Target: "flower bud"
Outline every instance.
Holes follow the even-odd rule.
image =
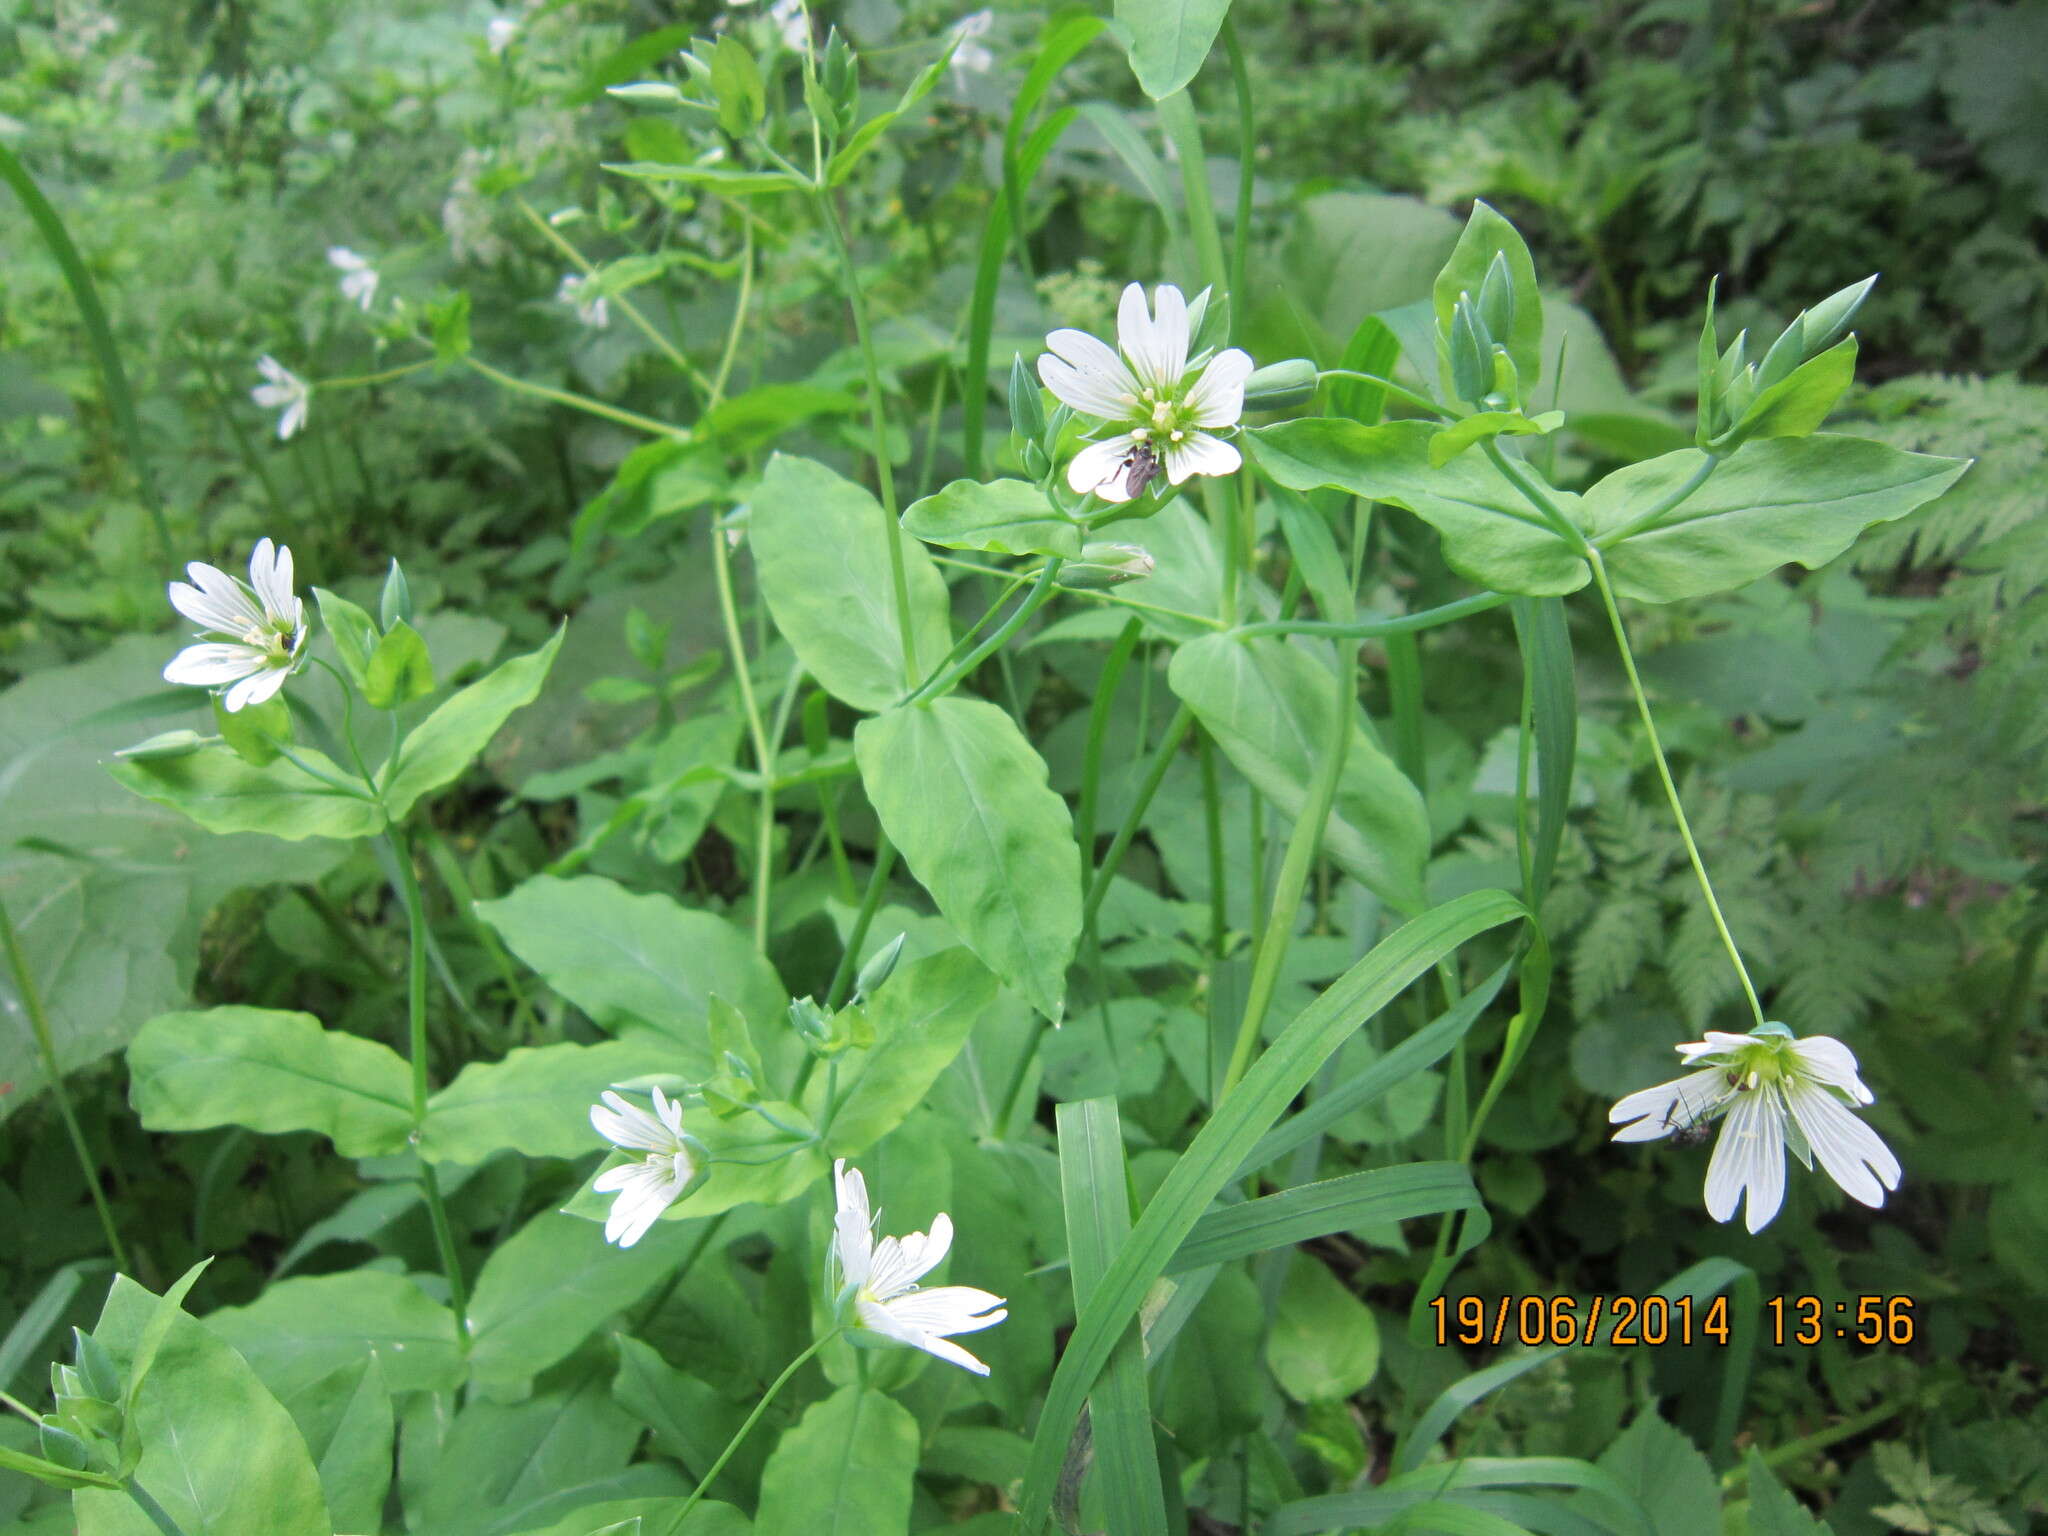
[[[1455,392],[1460,399],[1477,404],[1492,389],[1493,369],[1490,357],[1490,339],[1468,292],[1461,292],[1454,308],[1448,334],[1443,338]]]
[[[886,983],[896,967],[907,939],[907,933],[900,933],[896,938],[873,956],[860,968],[855,987],[855,999],[860,1000],[869,997]]]
[[[106,1349],[92,1336],[74,1327],[74,1354],[78,1373],[91,1396],[107,1403],[118,1402],[122,1395],[122,1382],[120,1373]]]
[[[1312,360],[1297,358],[1259,368],[1248,376],[1244,388],[1244,405],[1246,410],[1269,411],[1288,409],[1305,404],[1314,397],[1318,384],[1317,370]]]
[[[1045,436],[1047,423],[1038,381],[1019,354],[1015,354],[1010,375],[1009,404],[1013,431],[1024,444],[1040,443]]]
[[[807,996],[791,1002],[788,1008],[789,1023],[807,1043],[821,1044],[830,1038],[830,1019],[813,998]]]
[[[1094,542],[1084,546],[1080,560],[1063,566],[1057,575],[1057,585],[1074,590],[1101,590],[1151,575],[1155,564],[1152,556],[1143,547],[1130,543]]]
[[[40,1424],[41,1453],[45,1459],[71,1471],[83,1471],[87,1469],[89,1457],[87,1448],[82,1439],[59,1426],[44,1419]]]
[[[1497,344],[1512,335],[1516,311],[1512,277],[1504,251],[1497,251],[1481,285],[1477,308],[1478,314],[1490,341]]]

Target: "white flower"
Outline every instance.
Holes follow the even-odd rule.
[[[633,1160],[600,1173],[591,1186],[599,1193],[618,1193],[604,1227],[606,1240],[628,1248],[644,1236],[664,1210],[693,1188],[704,1172],[703,1146],[681,1129],[682,1103],[667,1098],[657,1085],[652,1092],[655,1114],[635,1106],[614,1091],[606,1090],[589,1114],[595,1130],[618,1148],[636,1156]]]
[[[769,19],[776,29],[784,46],[794,51],[802,51],[809,43],[811,34],[804,0],[777,0],[768,13]]]
[[[949,65],[957,85],[964,84],[966,76],[986,74],[995,62],[993,52],[976,40],[990,33],[994,18],[992,9],[983,9],[964,18],[952,31],[956,41]]]
[[[367,259],[345,247],[336,246],[328,248],[327,255],[330,264],[342,272],[340,287],[345,298],[357,303],[360,309],[367,313],[372,306],[379,283],[379,275]]]
[[[946,1336],[993,1327],[1007,1316],[1002,1297],[971,1287],[950,1285],[921,1291],[915,1282],[944,1260],[952,1243],[952,1225],[944,1212],[934,1218],[931,1232],[873,1239],[873,1219],[863,1176],[840,1159],[834,1165],[837,1208],[832,1254],[843,1305],[850,1299],[856,1329],[894,1344],[916,1348],[985,1377],[989,1367]]]
[[[515,18],[494,15],[487,23],[486,34],[489,50],[493,56],[502,55],[517,34],[519,23]]]
[[[213,635],[230,637],[187,646],[164,668],[164,679],[175,684],[210,687],[228,685],[222,703],[230,714],[272,698],[302,661],[308,633],[304,602],[293,593],[293,563],[289,549],[261,539],[252,554],[247,585],[208,563],[192,562],[186,568],[192,583],[170,582],[167,597],[177,611]]]
[[[1148,313],[1142,288],[1134,282],[1124,290],[1119,308],[1118,341],[1122,357],[1097,338],[1076,329],[1057,330],[1047,337],[1048,353],[1039,359],[1040,379],[1065,405],[1124,430],[1084,448],[1068,466],[1069,487],[1114,503],[1131,501],[1161,471],[1176,487],[1195,474],[1228,475],[1241,467],[1240,452],[1209,429],[1233,429],[1243,412],[1244,382],[1254,368],[1250,356],[1236,347],[1220,352],[1195,377],[1189,368],[1190,326],[1188,306],[1179,289],[1163,284],[1155,290],[1155,309]]]
[[[288,371],[272,357],[265,355],[259,359],[258,368],[269,382],[251,389],[251,400],[265,409],[283,408],[277,427],[279,440],[287,440],[304,427],[308,415],[311,387]]]
[[[1785,1188],[1784,1152],[1787,1148],[1810,1170],[1817,1155],[1825,1172],[1851,1197],[1875,1209],[1902,1178],[1900,1163],[1887,1146],[1848,1106],[1871,1104],[1875,1097],[1859,1078],[1855,1056],[1840,1041],[1822,1035],[1796,1039],[1784,1025],[1769,1022],[1747,1036],[1708,1031],[1702,1041],[1677,1046],[1686,1065],[1701,1068],[1684,1077],[1626,1096],[1611,1108],[1610,1123],[1633,1122],[1614,1134],[1615,1141],[1645,1141],[1702,1127],[1721,1115],[1726,1118],[1706,1175],[1705,1206],[1716,1221],[1727,1222],[1747,1191],[1746,1226],[1754,1234],[1778,1214]]]
[[[579,321],[592,328],[605,328],[608,324],[608,302],[602,293],[589,294],[585,291],[595,286],[594,278],[576,273],[564,274],[558,287],[556,300],[575,306]]]

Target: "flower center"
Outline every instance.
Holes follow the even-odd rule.
[[[1148,386],[1142,391],[1132,437],[1139,442],[1156,441],[1163,444],[1181,443],[1194,428],[1192,415],[1176,392],[1162,392]]]

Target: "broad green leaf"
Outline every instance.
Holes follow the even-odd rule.
[[[1181,90],[1195,77],[1208,55],[1229,10],[1230,0],[1116,0],[1114,15],[1128,35],[1130,61],[1141,88],[1155,101]]]
[[[1750,1536],[1832,1536],[1830,1525],[1810,1515],[1776,1477],[1758,1449],[1752,1444],[1744,1464],[1749,1500],[1746,1529]]]
[[[1363,1389],[1374,1377],[1379,1363],[1379,1329],[1374,1313],[1312,1254],[1294,1254],[1265,1347],[1265,1357],[1283,1391],[1299,1402],[1340,1401]]]
[[[677,1495],[631,1499],[611,1499],[581,1506],[576,1512],[546,1526],[522,1529],[514,1536],[749,1536],[755,1529],[744,1513],[733,1505],[707,1500],[695,1506],[681,1526],[674,1526],[674,1515],[680,1503]]]
[[[378,1529],[391,1477],[395,1428],[392,1401],[375,1354],[341,1367],[284,1403],[299,1429],[318,1470],[321,1486],[337,1531],[364,1532]]]
[[[1543,308],[1532,260],[1525,242],[1510,222],[1483,201],[1477,201],[1453,252],[1432,286],[1432,304],[1439,331],[1448,331],[1459,294],[1468,291],[1477,301],[1484,279],[1497,254],[1505,254],[1514,302],[1514,317],[1510,335],[1492,338],[1506,347],[1517,374],[1525,402],[1534,399],[1542,368]],[[1448,364],[1440,368],[1447,393],[1450,389]]]
[[[251,1305],[218,1309],[204,1319],[206,1327],[230,1344],[280,1398],[295,1397],[332,1372],[374,1351],[390,1392],[451,1390],[462,1378],[453,1314],[404,1276],[380,1270],[360,1269],[326,1276],[287,1279],[270,1284]]]
[[[1356,615],[1351,573],[1324,518],[1301,496],[1276,489],[1272,494],[1291,557],[1324,620],[1341,623],[1350,622]]]
[[[709,70],[711,88],[718,102],[718,117],[721,128],[734,137],[743,137],[762,121],[765,111],[765,89],[759,69],[750,51],[731,33],[719,39],[712,51]]]
[[[430,1161],[478,1164],[498,1151],[513,1150],[524,1156],[572,1158],[604,1146],[590,1125],[590,1110],[603,1090],[633,1077],[676,1070],[681,1053],[670,1042],[637,1032],[635,1038],[587,1045],[564,1043],[512,1050],[501,1062],[469,1062],[449,1085],[431,1096],[420,1142],[421,1155]]]
[[[224,743],[177,756],[122,759],[106,765],[115,779],[141,797],[180,811],[211,833],[258,832],[293,841],[311,837],[350,839],[372,835],[385,826],[385,814],[366,794],[354,796],[281,757],[260,768],[248,762]],[[293,755],[333,780],[349,781],[353,776],[311,747],[297,747]]]
[[[614,1337],[620,1362],[613,1386],[614,1399],[651,1428],[656,1446],[682,1463],[693,1478],[700,1478],[715,1462],[746,1415],[749,1405],[734,1402],[694,1375],[675,1369],[650,1344],[621,1332]],[[735,1494],[755,1486],[768,1446],[751,1438],[741,1446],[714,1486]]]
[[[862,722],[855,730],[855,747],[864,785],[886,832],[955,930],[998,977],[1056,1023],[1064,1010],[1065,977],[1080,931],[1080,868],[1067,805],[1047,784],[1047,766],[1007,713],[986,701],[950,697],[889,712]]]
[[[1649,1508],[1656,1536],[1722,1536],[1719,1482],[1705,1456],[1681,1433],[1669,1425],[1653,1410],[1644,1412],[1598,1457],[1599,1468]]]
[[[1009,556],[1039,554],[1078,558],[1082,533],[1076,524],[1058,514],[1038,487],[1027,482],[1004,479],[985,483],[963,478],[912,504],[903,516],[904,528],[926,542],[948,548],[986,551]]]
[[[1168,681],[1247,779],[1290,819],[1302,814],[1317,767],[1335,737],[1331,674],[1308,648],[1273,637],[1238,638],[1217,633],[1182,646],[1171,662]],[[1422,904],[1422,866],[1429,849],[1427,811],[1416,788],[1355,721],[1323,843],[1333,860],[1399,910],[1412,911]]]
[[[433,669],[425,641],[413,626],[400,618],[383,634],[370,658],[363,683],[364,700],[374,708],[386,709],[427,696],[434,688]]]
[[[882,1393],[848,1385],[810,1408],[781,1438],[764,1469],[755,1528],[757,1536],[870,1536],[909,1529],[913,1476],[919,1459],[920,1435],[917,1422],[907,1410]]]
[[[630,1249],[607,1244],[601,1226],[548,1210],[535,1217],[492,1252],[475,1281],[469,1311],[472,1339],[469,1369],[483,1387],[511,1388],[564,1360],[612,1316],[633,1305],[675,1271],[706,1239],[702,1226],[659,1223]]]
[[[74,665],[45,668],[0,694],[0,893],[45,1006],[61,1071],[74,1071],[125,1045],[136,1028],[156,1014],[188,1006],[202,927],[217,901],[237,888],[316,878],[347,851],[329,841],[289,842],[258,835],[221,836],[201,830],[186,815],[138,799],[96,765],[158,723],[210,730],[208,699],[196,690],[164,690],[158,673],[177,645],[174,637],[143,635],[124,639],[96,658]],[[41,1057],[15,1023],[6,1078],[15,1090],[0,1097],[0,1121],[37,1100],[46,1083]],[[0,963],[0,1013],[25,1019],[9,966]]]
[[[1261,467],[1284,486],[1301,491],[1331,485],[1365,498],[1389,502],[1415,513],[1440,531],[1446,561],[1462,575],[1493,590],[1534,596],[1561,595],[1576,590],[1589,579],[1588,568],[1531,504],[1484,456],[1466,454],[1437,469],[1430,466],[1428,445],[1437,429],[1431,422],[1404,420],[1371,427],[1330,418],[1311,418],[1250,430],[1245,434]],[[1551,489],[1548,497],[1569,517],[1577,517],[1578,496]]]
[[[723,490],[729,479],[716,444],[658,436],[636,448],[621,461],[610,482],[578,512],[571,534],[571,552],[581,555],[593,539],[603,535],[629,539],[656,522],[702,505]]]
[[[130,1101],[145,1127],[154,1130],[198,1130],[233,1124],[272,1134],[311,1130],[330,1137],[343,1157],[377,1156],[404,1150],[411,1127],[411,1076],[406,1062],[384,1044],[325,1028],[310,1014],[233,1005],[161,1015],[145,1024],[129,1047]]]
[[[402,742],[395,762],[387,762],[379,772],[384,802],[394,820],[402,820],[421,796],[452,782],[478,757],[514,711],[532,702],[541,690],[566,630],[560,627],[539,650],[509,659],[477,682],[457,692],[434,709]]]
[[[217,733],[245,761],[258,768],[264,767],[280,758],[282,747],[292,741],[293,733],[288,703],[281,693],[259,704],[247,706],[236,712],[226,710],[219,694],[213,698],[213,714]],[[124,751],[123,757],[171,754]]]
[[[774,972],[738,928],[712,913],[685,908],[665,894],[633,894],[609,879],[593,876],[564,879],[544,875],[528,880],[502,899],[477,903],[476,910],[516,955],[602,1028],[612,1032],[643,1024],[681,1045],[675,1070],[701,1078],[713,1069],[705,1030],[709,998],[720,995],[751,1020],[777,1017],[788,1000]]]
[[[178,1312],[172,1316],[132,1409],[143,1453],[134,1475],[189,1536],[242,1536],[258,1530],[278,1536],[333,1536],[317,1470],[291,1417],[244,1360],[199,1322]],[[117,1276],[93,1336],[125,1368],[142,1349],[160,1300],[125,1276]],[[72,1504],[82,1536],[126,1536],[157,1531],[124,1491],[78,1490]]]
[[[416,1528],[440,1536],[489,1536],[544,1524],[570,1511],[545,1507],[550,1499],[623,1470],[641,1433],[641,1426],[611,1400],[607,1364],[595,1353],[563,1367],[527,1400],[507,1404],[474,1397],[458,1412],[414,1516]]]
[[[1529,417],[1517,412],[1489,412],[1466,416],[1437,432],[1429,441],[1429,461],[1432,468],[1440,468],[1472,446],[1484,440],[1506,435],[1539,435],[1555,431],[1565,423],[1564,412],[1552,411]]]
[[[977,1020],[995,1001],[997,986],[989,969],[965,949],[955,947],[899,969],[864,1010],[875,1044],[838,1057],[838,1084],[843,1097],[826,1130],[826,1152],[832,1156],[855,1156],[897,1127],[924,1098],[964,1046]],[[823,1115],[825,1073],[812,1076],[816,1114]]]
[[[1813,569],[1842,554],[1868,526],[1900,518],[1946,491],[1969,467],[1969,461],[1908,452],[1866,439],[1830,433],[1752,443],[1719,467],[1705,482],[1650,526],[1621,537],[1632,522],[1690,481],[1705,460],[1700,451],[1686,450],[1615,471],[1594,485],[1584,496],[1584,526],[1600,548],[1617,592],[1645,602],[1667,602],[1741,587],[1793,561]]]
[[[1095,1453],[1089,1487],[1108,1529],[1134,1536],[1164,1536],[1167,1524],[1140,1327],[1134,1321],[1116,1347],[1090,1399],[1090,1423]],[[1112,1257],[1131,1231],[1130,1196],[1119,1117],[1113,1097],[1057,1105],[1061,1189],[1069,1257],[1069,1276],[1077,1312],[1085,1309]]]
[[[1807,360],[1789,375],[1757,397],[1734,426],[1712,445],[1718,453],[1728,454],[1745,441],[1807,436],[1818,429],[1853,381],[1858,351],[1857,339],[1851,335],[1833,347]]]
[[[906,572],[918,676],[937,665],[951,646],[947,588],[921,543],[899,528],[890,528],[880,504],[866,490],[812,460],[776,453],[752,502],[747,534],[761,585],[778,629],[822,688],[859,710],[886,710],[908,690],[886,537],[898,540]]]

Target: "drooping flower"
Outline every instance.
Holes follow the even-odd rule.
[[[246,584],[209,564],[193,561],[186,569],[191,583],[170,582],[167,596],[176,610],[213,636],[222,636],[185,647],[164,669],[164,680],[176,684],[227,689],[221,703],[230,714],[272,698],[302,662],[309,631],[303,601],[293,592],[293,563],[289,549],[264,538],[254,548]]]
[[[691,1190],[708,1173],[703,1146],[681,1128],[682,1103],[668,1098],[657,1085],[652,1091],[654,1113],[632,1104],[615,1091],[606,1090],[589,1114],[594,1128],[617,1148],[633,1155],[633,1160],[600,1173],[592,1184],[593,1191],[617,1194],[605,1226],[605,1239],[622,1247],[634,1246],[667,1208]]]
[[[946,1213],[936,1215],[930,1232],[874,1239],[874,1221],[863,1176],[841,1159],[834,1162],[836,1217],[831,1259],[840,1306],[851,1310],[851,1324],[859,1341],[916,1348],[985,1377],[990,1368],[947,1336],[993,1327],[1007,1316],[1003,1298],[973,1287],[949,1285],[920,1290],[916,1282],[945,1259],[952,1243],[952,1225]]]
[[[327,255],[329,262],[343,274],[339,284],[344,297],[356,303],[366,313],[372,306],[379,283],[379,275],[367,259],[346,247],[337,246],[328,248]]]
[[[288,440],[304,427],[309,411],[311,387],[287,370],[272,357],[265,355],[259,359],[258,369],[269,382],[251,389],[251,400],[265,409],[283,408],[277,426],[279,440]]]
[[[1629,1122],[1612,1137],[1617,1141],[1644,1141],[1693,1130],[1725,1118],[1705,1179],[1704,1203],[1716,1221],[1728,1222],[1746,1193],[1745,1223],[1751,1233],[1761,1230],[1781,1209],[1785,1185],[1784,1153],[1788,1149],[1810,1170],[1817,1155],[1825,1172],[1851,1197],[1875,1209],[1902,1179],[1900,1163],[1881,1138],[1848,1107],[1873,1103],[1875,1097],[1860,1079],[1854,1054],[1839,1041],[1827,1036],[1796,1037],[1782,1024],[1768,1022],[1746,1036],[1708,1031],[1703,1040],[1676,1046],[1686,1066],[1698,1068],[1687,1076],[1627,1095],[1610,1110],[1610,1123]]]
[[[600,292],[590,292],[595,286],[594,278],[577,272],[564,275],[558,287],[556,297],[558,301],[574,306],[580,323],[593,328],[606,328],[609,319],[607,298]]]
[[[952,29],[956,41],[949,63],[956,85],[963,84],[967,76],[987,74],[995,62],[993,53],[978,40],[990,33],[994,19],[992,9],[984,9],[968,15]]]
[[[1215,433],[1235,427],[1243,412],[1244,383],[1254,367],[1250,355],[1234,347],[1216,354],[1197,374],[1190,365],[1191,330],[1188,305],[1178,287],[1159,285],[1149,312],[1141,286],[1133,282],[1123,291],[1118,316],[1118,353],[1092,335],[1072,328],[1051,332],[1038,368],[1041,379],[1064,404],[1113,428],[1113,434],[1084,448],[1067,467],[1070,488],[1118,504],[1135,498],[1161,472],[1176,487],[1194,475],[1228,475],[1241,467],[1239,450]]]

